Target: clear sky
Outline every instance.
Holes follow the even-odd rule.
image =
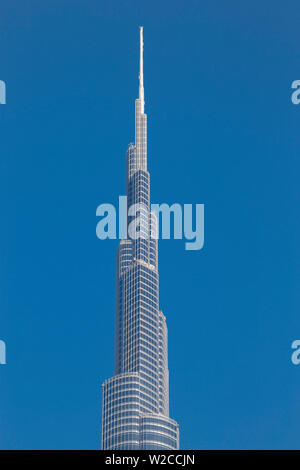
[[[125,157],[127,145],[134,140],[134,101],[138,93],[138,25],[144,25],[145,110],[148,115],[148,156],[153,203],[205,203],[205,247],[197,252],[184,250],[184,240],[159,242],[160,303],[168,321],[171,416],[180,423],[182,449],[300,448],[299,431],[300,409],[300,367],[291,363],[291,341],[300,338],[300,255],[299,190],[300,106],[291,104],[291,82],[300,78],[300,6],[297,0],[160,1],[62,0],[11,0],[0,5],[0,77],[7,84],[7,105],[0,105],[0,193],[1,215],[0,248],[0,338],[7,344],[7,365],[0,367],[0,447],[4,449],[95,449],[100,447],[101,382],[113,374],[115,271],[116,241],[101,241],[96,238],[96,207],[103,202],[116,203],[125,190]]]

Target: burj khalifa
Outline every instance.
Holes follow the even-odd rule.
[[[157,226],[156,214],[150,211],[150,177],[147,167],[147,116],[144,111],[143,40],[143,27],[140,27],[140,50],[139,95],[135,102],[135,144],[130,144],[127,153],[127,183],[128,233],[127,238],[120,241],[117,254],[115,334],[115,353],[114,376],[106,380],[102,386],[102,415],[101,448],[114,450],[151,449],[161,449],[170,450],[179,448],[179,425],[169,417],[169,384],[167,330],[166,319],[159,307],[159,290]],[[132,236],[129,227],[134,215],[138,216],[137,229],[140,236]]]

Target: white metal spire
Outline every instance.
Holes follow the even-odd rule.
[[[140,26],[140,57],[139,80],[139,94],[138,99],[135,100],[135,135],[136,157],[136,169],[142,169],[147,171],[147,116],[144,111],[144,91],[143,68],[143,28],[144,27]]]
[[[139,81],[139,98],[141,102],[141,113],[144,113],[144,90],[143,71],[143,26],[140,26],[140,62]]]

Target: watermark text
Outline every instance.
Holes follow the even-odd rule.
[[[0,104],[6,104],[6,85],[4,81],[2,80],[0,80]]]
[[[6,343],[2,340],[0,340],[0,365],[5,365],[6,363]]]
[[[203,248],[204,242],[204,204],[183,204],[175,203],[170,206],[166,203],[158,204],[151,204],[150,209],[145,204],[141,203],[132,204],[128,209],[127,200],[127,196],[119,196],[119,207],[117,211],[113,204],[101,204],[97,207],[96,216],[101,218],[96,227],[96,235],[101,240],[118,238],[122,240],[128,238],[133,240],[142,239],[186,239],[185,250],[199,250]]]

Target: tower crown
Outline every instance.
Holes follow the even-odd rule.
[[[144,113],[144,90],[143,71],[143,44],[144,46],[143,39],[143,26],[140,26],[140,61],[139,80],[139,98],[141,101],[141,113]]]

